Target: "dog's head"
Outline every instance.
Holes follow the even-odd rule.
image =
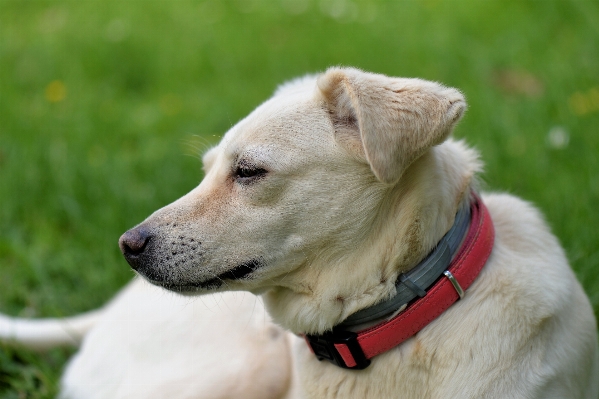
[[[423,197],[431,195],[426,187],[416,187],[415,181],[430,180],[430,190],[437,190],[440,183],[428,169],[416,166],[431,148],[445,140],[465,109],[464,97],[457,90],[419,79],[391,78],[347,68],[332,68],[320,76],[301,79],[283,86],[266,102],[227,132],[220,144],[204,156],[205,177],[199,186],[180,199],[156,212],[145,221],[122,236],[119,243],[124,255],[135,270],[154,284],[183,293],[241,289],[277,295],[276,302],[282,304],[289,295],[313,298],[324,295],[321,285],[333,283],[340,288],[329,294],[334,302],[344,304],[357,283],[367,287],[380,285],[379,292],[392,290],[394,277],[400,268],[417,262],[439,237],[428,237],[424,220],[416,211],[432,206]],[[452,203],[453,210],[436,222],[437,230],[449,229],[456,204]],[[373,251],[384,251],[374,258]],[[445,212],[432,209],[432,214]]]

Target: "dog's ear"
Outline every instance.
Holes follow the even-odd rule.
[[[407,167],[431,147],[444,141],[464,112],[466,105],[463,95],[456,89],[448,88],[436,83],[417,79],[393,78],[382,75],[368,73],[352,68],[331,68],[317,79],[317,84],[326,101],[334,123],[338,126],[346,128],[352,126],[360,133],[355,136],[360,139],[364,155],[374,174],[382,183],[396,183]]]

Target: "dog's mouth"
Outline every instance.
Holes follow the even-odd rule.
[[[238,265],[227,271],[206,280],[195,282],[175,282],[161,279],[157,276],[151,274],[142,273],[147,280],[153,284],[172,291],[180,293],[216,289],[226,285],[228,281],[243,280],[249,280],[253,272],[259,268],[263,267],[265,263],[263,258],[255,258]]]

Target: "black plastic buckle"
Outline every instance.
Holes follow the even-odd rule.
[[[357,340],[357,334],[350,331],[341,330],[339,331],[328,332],[321,335],[305,335],[306,339],[319,361],[326,359],[337,366],[342,368],[349,369],[362,370],[369,366],[371,362],[365,355]],[[335,347],[335,344],[345,344],[354,358],[356,365],[352,367],[347,366],[339,353]]]

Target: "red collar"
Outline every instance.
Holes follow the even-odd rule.
[[[335,329],[322,335],[306,335],[306,340],[313,353],[321,360],[325,359],[343,368],[356,369],[365,369],[370,363],[370,359],[397,346],[417,333],[445,311],[454,303],[461,298],[479,274],[490,255],[494,241],[494,227],[488,210],[482,201],[476,195],[471,207],[471,223],[463,244],[444,274],[426,293],[426,295],[410,303],[406,309],[393,318],[367,329],[357,332]]]

